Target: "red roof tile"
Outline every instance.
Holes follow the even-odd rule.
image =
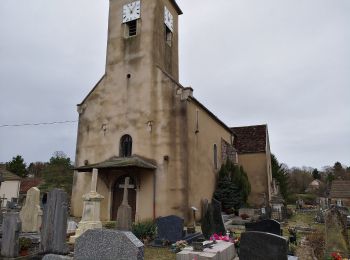
[[[254,126],[235,127],[231,128],[232,132],[236,135],[235,142],[235,148],[237,149],[238,153],[253,153],[266,152],[267,136],[267,125],[256,125]]]
[[[39,178],[26,178],[21,181],[20,192],[21,193],[26,193],[30,188],[39,186],[43,181]]]

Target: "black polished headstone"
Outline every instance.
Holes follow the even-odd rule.
[[[156,219],[157,230],[157,234],[158,234],[157,240],[161,240],[168,241],[172,243],[176,242],[177,241],[182,240],[184,233],[183,234],[184,220],[178,216],[172,215],[171,216],[163,217]]]
[[[239,258],[242,260],[288,260],[288,242],[284,237],[269,233],[252,231],[250,232],[246,232],[241,235],[240,249],[240,253]]]
[[[224,235],[226,234],[226,230],[223,222],[222,213],[222,209],[221,202],[214,199],[212,199],[212,205],[213,213],[214,229],[215,233]]]
[[[219,234],[225,235],[226,231],[224,225],[221,213],[221,203],[213,198],[212,203],[211,203],[206,206],[206,210],[203,214],[203,218],[201,222],[201,226],[203,234],[203,236],[207,239],[209,239],[214,233]]]
[[[255,231],[266,232],[278,235],[281,235],[281,226],[279,222],[278,221],[267,219],[269,220],[264,220],[257,222],[250,223],[246,223],[245,226],[246,231]]]

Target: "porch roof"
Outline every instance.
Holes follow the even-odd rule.
[[[148,169],[152,170],[157,169],[156,163],[151,160],[135,155],[134,155],[130,157],[112,157],[109,159],[105,161],[99,163],[88,165],[78,167],[74,168],[76,170],[80,172],[88,172],[93,170],[94,169],[110,169],[131,168],[135,168]]]

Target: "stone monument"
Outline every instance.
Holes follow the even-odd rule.
[[[55,189],[48,193],[46,206],[44,209],[44,213],[43,222],[41,230],[41,251],[44,253],[63,254],[67,254],[69,251],[66,242],[67,220],[68,214],[67,193],[60,189]]]
[[[82,218],[78,225],[74,236],[71,236],[69,242],[74,243],[76,239],[86,231],[90,229],[102,229],[102,224],[100,220],[100,206],[101,202],[104,198],[103,196],[97,193],[97,185],[98,173],[98,169],[93,169],[92,175],[91,186],[91,191],[83,196],[84,205]]]
[[[124,189],[123,199],[122,203],[119,207],[117,213],[117,230],[130,231],[131,229],[132,222],[131,218],[132,210],[128,203],[128,189],[134,188],[134,185],[129,185],[130,180],[130,176],[125,178],[125,183],[124,185],[120,185],[119,187]]]
[[[287,239],[281,236],[270,233],[255,231],[249,231],[241,234],[240,250],[239,259],[263,259],[284,260],[288,260],[288,243]]]
[[[144,260],[144,245],[133,233],[129,232],[114,230],[100,230],[94,229],[96,230],[88,230],[77,239],[75,244],[74,253],[74,259],[77,260],[101,259],[106,260]]]
[[[1,255],[4,257],[11,258],[15,258],[18,256],[19,252],[19,234],[21,231],[21,222],[19,216],[19,214],[14,212],[8,212],[10,213],[5,213],[3,216],[2,230],[1,251]]]
[[[40,190],[36,187],[32,187],[34,188],[29,189],[27,193],[26,198],[25,204],[21,210],[19,215],[22,222],[22,232],[39,232],[42,221],[42,217],[43,213],[40,207]]]

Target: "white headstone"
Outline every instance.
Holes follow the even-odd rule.
[[[22,224],[22,232],[39,232],[42,221],[42,217],[43,213],[40,207],[40,191],[38,188],[34,187],[30,189],[27,192],[25,204],[20,212],[20,217]]]
[[[78,225],[78,227],[75,232],[75,235],[70,237],[70,243],[75,243],[75,240],[85,232],[91,229],[102,229],[102,223],[100,220],[100,207],[101,201],[105,198],[97,192],[98,169],[93,169],[91,181],[91,191],[83,196],[84,205],[83,208],[83,213],[82,218]]]

